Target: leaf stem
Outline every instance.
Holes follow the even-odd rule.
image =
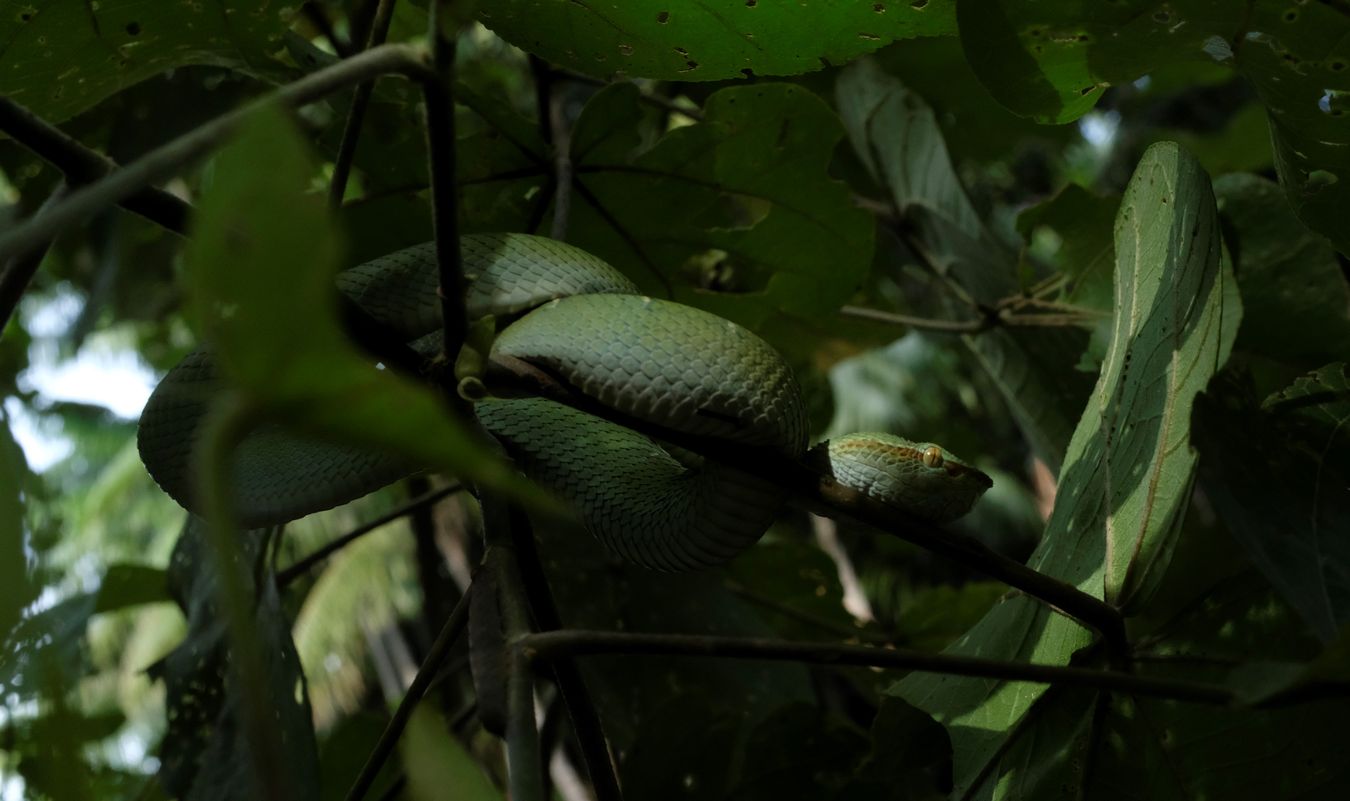
[[[467,623],[470,593],[466,592],[452,611],[422,662],[410,685],[346,796],[346,801],[360,801],[369,790],[380,770],[390,755],[416,706],[425,695],[433,678]]]
[[[456,483],[428,491],[335,539],[296,561],[279,572],[275,579],[278,588],[284,588],[329,556],[360,538],[402,517],[432,505],[446,497],[464,489],[461,484]]]
[[[268,698],[265,659],[254,631],[254,600],[247,588],[245,566],[237,540],[238,530],[235,513],[232,462],[236,446],[258,422],[258,410],[236,393],[228,393],[215,402],[206,418],[193,456],[205,512],[206,532],[218,580],[219,602],[224,612],[231,652],[230,663],[238,679],[242,700],[243,725],[252,747],[248,749],[258,788],[272,801],[294,798],[285,766],[280,762],[284,749],[279,730],[274,724],[272,701]]]
[[[13,314],[36,274],[53,242],[50,238],[36,248],[26,253],[13,257],[6,263],[0,263],[0,338],[3,338],[4,332]],[[69,185],[64,183],[57,187],[43,203],[37,213],[38,217],[58,203],[67,194]]]
[[[355,157],[364,119],[376,81],[372,78],[357,85],[354,91],[335,161],[329,189],[329,202],[331,208],[339,208],[342,204]],[[368,51],[384,43],[388,33],[396,0],[379,0],[368,38],[363,50]]]
[[[742,638],[721,636],[573,630],[535,633],[518,640],[517,646],[531,658],[553,660],[563,657],[606,654],[684,656],[803,662],[817,664],[879,667],[1011,681],[1081,687],[1209,705],[1231,705],[1236,699],[1235,693],[1225,686],[1079,667],[1032,664],[902,649],[828,643],[812,643],[760,638]]]
[[[186,165],[204,156],[227,140],[242,121],[266,104],[277,103],[294,108],[314,102],[332,93],[382,74],[398,73],[419,81],[425,81],[428,73],[423,50],[409,45],[386,44],[312,73],[257,100],[214,119],[150,152],[133,162],[74,192],[62,203],[41,217],[28,220],[0,236],[0,262],[27,251],[71,227],[85,222],[104,209],[128,201],[154,184],[170,177]]]
[[[552,67],[536,56],[531,55],[530,62],[536,85],[537,111],[542,138],[552,146],[554,198],[550,237],[556,240],[565,241],[569,224],[573,183],[573,168],[570,151],[571,143],[571,132],[566,120],[562,94],[558,91]]]

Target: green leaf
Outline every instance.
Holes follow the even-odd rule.
[[[1350,381],[1344,363],[1331,365],[1298,380],[1294,385],[1267,400],[1262,412],[1247,392],[1212,392],[1196,407],[1195,442],[1202,452],[1201,485],[1234,538],[1273,585],[1322,639],[1328,641],[1350,621],[1350,543],[1344,535],[1345,521],[1350,519],[1350,438]]]
[[[249,120],[236,140],[219,154],[214,164],[214,181],[199,203],[197,223],[185,255],[194,314],[224,374],[252,401],[263,405],[273,417],[305,433],[397,455],[416,465],[435,465],[492,485],[520,487],[521,483],[482,448],[450,414],[444,401],[427,387],[386,370],[378,370],[344,337],[337,320],[333,276],[340,257],[340,236],[320,196],[307,192],[314,170],[306,146],[289,120],[277,109],[268,109]]]
[[[176,67],[195,63],[229,67],[260,77],[282,79],[290,72],[271,55],[280,50],[282,34],[288,29],[295,7],[264,0],[205,0],[189,3],[147,3],[140,0],[17,0],[0,8],[0,58],[6,66],[0,73],[0,92],[56,123],[78,113],[126,87]]]
[[[1224,282],[1232,280],[1221,263],[1217,216],[1208,180],[1194,160],[1174,145],[1163,144],[1148,149],[1125,194],[1117,220],[1115,285],[1117,302],[1112,341],[1094,392],[1075,432],[1059,480],[1057,502],[1043,541],[1028,563],[1036,569],[1122,607],[1145,606],[1156,583],[1165,573],[1189,497],[1196,458],[1187,443],[1192,400],[1224,361],[1236,330],[1236,309],[1225,307]],[[957,789],[963,793],[986,781],[995,782],[1019,760],[1047,760],[1067,737],[1087,735],[1072,726],[1048,723],[1042,716],[1058,711],[1055,702],[1035,703],[1046,694],[1045,687],[938,676],[912,676],[890,691],[934,715],[952,734]],[[1075,652],[1091,644],[1089,633],[1078,624],[1023,596],[1001,602],[949,651],[956,653],[1050,664],[1068,664]],[[1036,728],[1040,736],[1021,737]]]
[[[826,170],[841,133],[835,114],[816,96],[794,85],[768,83],[718,91],[706,101],[704,122],[670,131],[649,149],[643,149],[645,119],[636,88],[628,83],[611,86],[592,97],[577,123],[572,144],[576,178],[571,221],[572,241],[627,272],[645,291],[708,310],[781,340],[782,345],[802,347],[801,328],[835,312],[860,284],[870,264],[874,229],[869,215],[852,205],[846,185],[832,180]]]
[[[1235,265],[1237,281],[1244,303],[1244,316],[1236,347],[1280,361],[1310,368],[1350,353],[1350,290],[1333,249],[1296,219],[1275,183],[1253,175],[1233,174],[1216,179],[1215,191]]]
[[[1107,85],[1132,81],[1159,65],[1220,60],[1213,37],[1226,47],[1241,23],[1243,3],[1232,0],[1131,0],[1103,5],[1088,16],[1078,4],[1070,2],[1036,2],[1032,0],[995,0],[987,3],[958,5],[959,34],[970,65],[991,93],[1013,112],[1047,123],[1067,123],[1091,109]]]
[[[502,801],[503,796],[484,774],[482,769],[455,739],[448,734],[446,721],[427,706],[419,706],[414,710],[400,743],[400,749],[408,778],[408,795],[414,801]]]
[[[189,629],[182,643],[149,670],[153,678],[164,681],[169,725],[161,746],[159,779],[172,796],[193,801],[232,801],[265,797],[267,793],[259,785],[244,720],[247,694],[241,687],[238,670],[234,670],[225,622],[218,614],[219,586],[204,524],[190,517],[176,545],[168,572],[172,593],[188,619]],[[311,801],[319,797],[318,755],[305,681],[274,583],[270,579],[255,589],[250,581],[249,596],[258,598],[251,626],[264,658],[265,691],[285,752],[271,757],[285,774],[273,777],[289,798]],[[257,558],[261,538],[245,535],[239,556],[251,562]]]
[[[1350,252],[1350,236],[1343,225],[1342,212],[1350,195],[1350,150],[1344,147],[1346,116],[1350,109],[1350,16],[1341,4],[1224,0],[1129,0],[1104,6],[1087,18],[1077,2],[999,1],[958,6],[960,34],[969,62],[991,93],[1014,112],[1046,122],[1071,122],[1092,107],[1104,86],[1129,82],[1152,70],[1172,64],[1218,62],[1232,67],[1251,81],[1268,112],[1278,171],[1290,204],[1305,224],[1329,238],[1341,252]]]
[[[107,569],[100,584],[94,609],[95,613],[112,611],[134,606],[171,600],[168,591],[165,570],[147,565],[129,564],[113,564]]]
[[[836,89],[837,103],[853,148],[875,181],[888,192],[891,205],[913,230],[912,237],[943,282],[955,283],[976,301],[990,307],[1020,290],[1016,280],[1014,255],[991,233],[968,198],[956,174],[931,109],[918,97],[866,59],[842,70]],[[1009,331],[1001,327],[962,338],[975,358],[995,382],[1037,455],[1053,467],[1058,467],[1072,432],[1072,421],[1087,396],[1088,378],[1072,370],[1086,341],[1082,333],[1061,328]],[[969,305],[950,301],[925,307],[922,315],[966,319],[976,313]]]
[[[480,5],[479,20],[509,42],[556,64],[597,76],[621,75],[679,81],[709,81],[743,77],[798,74],[841,63],[898,39],[945,35],[955,32],[952,0],[876,2],[869,0],[822,0],[812,3],[782,3],[771,0],[741,0],[712,4],[695,0],[637,0],[606,4],[536,0],[501,0]]]

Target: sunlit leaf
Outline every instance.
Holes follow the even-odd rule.
[[[1221,263],[1216,211],[1208,179],[1193,159],[1174,145],[1155,145],[1145,154],[1122,201],[1116,225],[1116,309],[1111,344],[1093,395],[1074,434],[1061,475],[1056,505],[1043,542],[1029,562],[1037,569],[1120,606],[1143,606],[1166,571],[1190,491],[1196,457],[1188,444],[1190,405],[1225,359],[1235,333],[1238,310],[1224,306],[1224,282],[1233,280]],[[1035,703],[1046,693],[1044,686],[916,675],[898,684],[892,691],[944,722],[953,739],[956,787],[963,793],[986,781],[996,782],[1014,764],[1052,758],[1044,749],[1069,748],[1072,739],[1091,732],[1046,722],[1044,730],[1057,732],[1053,741],[1019,736],[1038,722],[1063,713],[1055,702]],[[1023,596],[999,604],[949,651],[1050,664],[1066,664],[1076,651],[1092,644],[1091,635],[1076,623]]]
[[[456,740],[449,735],[445,721],[427,706],[422,705],[413,712],[400,743],[403,761],[408,778],[408,794],[413,801],[500,801],[504,797],[487,778],[480,767]]]
[[[480,19],[496,33],[521,48],[560,65],[594,75],[620,75],[682,81],[708,81],[742,77],[797,74],[836,65],[898,39],[954,33],[953,2],[946,0],[875,2],[871,0],[824,0],[812,3],[784,3],[762,0],[708,3],[697,0],[635,0],[609,4],[531,0],[508,0],[480,5]]]

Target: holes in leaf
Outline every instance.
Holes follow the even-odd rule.
[[[910,4],[911,8],[918,10],[924,10],[928,4],[928,0],[913,0]]]
[[[748,8],[753,8],[757,6],[757,0],[745,0],[745,6]]]
[[[1341,72],[1345,70],[1348,64],[1342,59],[1330,59],[1327,63],[1328,69],[1333,72]]]
[[[657,15],[656,20],[658,24],[667,24],[670,16],[669,11],[660,11]]]
[[[1080,95],[1085,96],[1089,94],[1097,88],[1094,84],[1093,86],[1088,86],[1080,89]]]
[[[139,23],[135,21],[131,21],[124,27],[127,34],[134,37],[140,35],[141,29]]]
[[[884,3],[873,3],[873,9],[874,13],[881,14],[886,12],[886,7]]]
[[[1171,21],[1171,13],[1165,10],[1159,10],[1152,15],[1152,19],[1159,24],[1165,24]]]
[[[749,68],[742,68],[740,71],[743,76],[748,79],[751,79],[755,77],[754,74],[753,69]]]
[[[633,52],[634,48],[628,44],[621,44],[617,47],[620,53],[625,56],[631,56]]]
[[[1282,15],[1283,22],[1292,23],[1298,20],[1300,15],[1298,10],[1295,8],[1289,8]]]
[[[682,47],[677,46],[672,49],[681,56],[688,57],[688,50]]]

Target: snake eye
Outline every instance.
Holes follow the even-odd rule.
[[[922,452],[922,460],[924,465],[930,468],[937,468],[942,466],[944,460],[942,454],[941,449],[936,446],[930,446]]]

